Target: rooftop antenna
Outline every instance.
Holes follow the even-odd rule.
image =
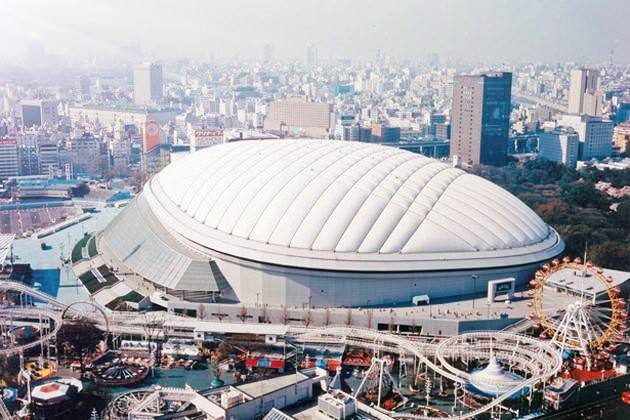
[[[584,260],[583,258],[584,272],[586,272],[587,260],[587,253],[588,241],[589,240],[585,241]]]
[[[588,240],[586,240],[585,243],[584,257],[583,264],[583,274],[581,277],[581,299],[585,298],[584,297],[584,277],[586,277],[587,273],[587,256]]]

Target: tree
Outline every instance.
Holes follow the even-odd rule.
[[[247,309],[245,305],[242,305],[242,306],[239,312],[238,317],[241,321],[242,322],[244,323],[248,317],[248,313]]]
[[[4,356],[0,357],[0,380],[4,380],[4,382],[8,384],[12,382],[17,376],[20,371],[20,363],[19,356],[15,355],[16,356]]]
[[[205,307],[206,306],[202,304],[204,303],[200,303],[197,310],[197,317],[202,320],[206,318],[207,316],[207,312]]]
[[[326,326],[330,325],[331,317],[331,312],[330,308],[326,307],[325,310],[324,325]]]
[[[370,330],[372,328],[373,320],[373,312],[370,308],[368,311],[367,309],[367,326]]]
[[[85,370],[85,358],[96,351],[100,342],[104,339],[104,333],[92,322],[85,319],[81,319],[75,322],[63,324],[58,333],[58,340],[61,344],[64,356],[80,360],[80,367],[81,377],[83,377]]]
[[[562,198],[568,205],[576,207],[590,207],[603,208],[607,207],[607,199],[603,196],[601,192],[597,190],[591,182],[581,180],[569,184],[562,190]]]
[[[559,224],[563,224],[566,222],[569,211],[569,206],[564,202],[560,200],[552,200],[546,203],[541,204],[536,208],[536,212],[540,215],[543,220],[548,223],[554,225]]]
[[[622,226],[626,229],[630,229],[630,198],[618,204],[617,209],[616,207],[615,217],[621,226]]]
[[[287,305],[282,305],[281,320],[282,323],[286,325],[288,322],[289,318],[288,309],[286,306]]]
[[[388,330],[390,333],[394,331],[395,327],[396,312],[392,309],[390,311],[390,318],[388,326]]]
[[[353,320],[352,315],[352,308],[348,308],[345,321],[345,325],[348,326],[352,325]]]
[[[263,304],[261,315],[259,317],[259,322],[264,323],[269,323],[269,318],[267,310],[267,304]]]
[[[312,315],[310,307],[307,312],[305,314],[303,318],[304,325],[307,327],[311,324],[312,320]]]
[[[589,250],[589,255],[593,262],[596,264],[606,268],[616,269],[625,271],[630,270],[630,244],[626,241],[622,242],[616,241],[610,241],[592,246]]]

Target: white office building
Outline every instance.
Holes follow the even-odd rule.
[[[570,168],[575,168],[577,164],[579,149],[579,138],[577,134],[571,130],[566,130],[558,129],[551,132],[541,133],[539,137],[539,158],[561,163]]]
[[[580,143],[579,160],[589,160],[594,158],[599,159],[611,156],[612,152],[614,123],[609,120],[604,120],[600,117],[584,115],[568,115],[564,114],[557,122],[557,126],[562,127],[571,127],[578,135]]]
[[[0,178],[4,179],[19,175],[18,141],[14,138],[0,138]]]
[[[598,91],[598,71],[594,69],[583,69],[575,69],[571,71],[568,110],[569,113],[579,115],[584,114],[594,116],[602,116],[603,94]]]
[[[163,96],[163,85],[162,68],[161,64],[151,63],[141,63],[134,66],[133,80],[134,86],[134,103],[141,105],[149,105],[160,101]]]

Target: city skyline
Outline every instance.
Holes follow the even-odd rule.
[[[623,48],[623,40],[630,38],[630,28],[623,19],[630,14],[630,3],[616,0],[598,2],[596,7],[586,1],[531,2],[494,0],[474,3],[456,0],[442,1],[397,2],[378,13],[379,4],[372,2],[290,2],[277,0],[266,3],[263,11],[249,0],[233,2],[174,2],[167,0],[152,2],[149,9],[145,4],[116,1],[89,4],[75,0],[65,0],[54,3],[36,0],[21,2],[10,0],[4,3],[5,12],[0,17],[0,34],[13,41],[0,46],[0,53],[9,58],[4,65],[41,64],[47,62],[66,64],[85,61],[99,62],[116,59],[130,52],[140,53],[144,59],[239,59],[263,61],[266,45],[273,45],[275,59],[281,61],[305,60],[307,45],[316,45],[321,64],[339,58],[363,61],[374,60],[378,53],[399,60],[426,60],[428,55],[437,54],[442,62],[462,63],[539,61],[544,62],[572,61],[583,64],[608,61],[612,49],[616,63],[630,62],[630,50]]]

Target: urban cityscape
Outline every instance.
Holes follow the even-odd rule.
[[[0,420],[73,418],[97,420],[202,419],[210,420],[403,419],[630,419],[630,332],[627,325],[630,291],[630,5],[627,1],[381,0],[153,1],[4,0],[0,17],[0,234]]]

